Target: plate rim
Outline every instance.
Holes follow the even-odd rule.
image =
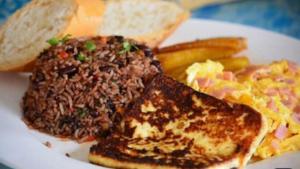
[[[269,34],[272,34],[276,36],[281,37],[288,39],[294,43],[298,43],[300,47],[300,40],[296,38],[283,34],[265,29],[247,25],[245,25],[237,23],[233,23],[225,21],[212,20],[206,19],[200,19],[190,18],[190,19],[185,22],[198,22],[195,24],[201,24],[199,23],[204,22],[217,25],[220,24],[225,24],[229,26],[242,27],[245,29],[250,29],[254,31],[261,31],[265,32]],[[68,167],[73,166],[78,168],[82,168],[84,167],[92,169],[92,168],[96,168],[100,169],[101,167],[93,165],[89,163],[82,162],[75,159],[65,157],[63,160],[71,160],[70,162],[66,162]],[[0,163],[1,163],[7,166],[15,168],[20,168],[24,165],[14,163],[13,160],[10,160],[3,158],[3,154],[1,154],[2,150],[0,150]],[[64,156],[65,155],[61,154],[60,154],[53,151],[49,151],[45,146],[44,149],[49,152],[45,152],[48,153],[56,153],[56,161],[58,156],[60,158]],[[0,117],[3,117],[2,113],[6,113],[5,112],[0,112]],[[38,143],[37,139],[33,138],[27,141],[36,140]],[[24,130],[28,130],[27,126]],[[2,143],[2,139],[0,139],[0,143]],[[59,166],[55,168],[63,168]],[[0,127],[0,131],[3,130]],[[2,133],[0,133],[0,136],[2,136]],[[44,152],[43,152],[39,154],[44,154]],[[32,162],[35,159],[31,159]],[[1,107],[0,106],[0,111],[1,111]],[[57,161],[62,161],[60,160],[59,160]],[[0,147],[1,149],[1,144]]]

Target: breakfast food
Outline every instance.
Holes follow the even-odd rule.
[[[259,113],[253,109],[244,105],[225,102],[205,94],[196,91],[170,78],[163,75],[158,75],[146,89],[142,96],[128,109],[121,124],[122,129],[112,133],[112,135],[104,139],[99,140],[98,144],[91,147],[89,156],[89,160],[93,163],[115,168],[142,169],[158,168],[163,169],[198,168],[212,169],[213,168],[243,168],[248,161],[265,134],[267,129],[265,118]]]
[[[248,57],[239,55],[239,54],[247,48],[247,43],[245,38],[237,37],[222,37],[218,38],[203,39],[189,42],[181,43],[163,47],[155,50],[158,58],[162,65],[165,74],[183,83],[186,83],[186,75],[185,70],[192,64],[196,62],[202,62],[208,59],[217,61],[221,63],[226,71],[237,71],[242,69],[250,65]]]
[[[286,152],[300,150],[300,68],[295,63],[285,60],[275,62],[268,65],[250,65],[249,59],[241,53],[247,46],[246,39],[239,37],[223,37],[191,41],[160,48],[159,45],[184,21],[188,18],[189,13],[177,5],[192,2],[180,0],[174,2],[160,0],[33,0],[8,19],[0,29],[0,71],[33,71],[29,78],[29,86],[22,100],[23,121],[30,127],[55,136],[73,139],[80,143],[97,139],[98,142],[90,148],[88,160],[92,163],[110,167],[130,169],[179,169],[183,168],[222,169],[243,169],[250,159],[254,161],[280,155]],[[48,141],[43,141],[48,148],[55,147]],[[193,4],[200,3],[193,0]]]
[[[171,52],[184,50],[196,48],[211,48],[218,47],[229,48],[233,49],[237,51],[241,51],[242,50],[247,49],[247,42],[245,38],[239,37],[217,37],[219,38],[200,39],[193,41],[180,43],[168,46],[163,47],[158,49],[158,53],[167,53]]]
[[[283,154],[283,153],[293,151],[300,151],[300,68],[296,63],[285,60],[274,62],[268,65],[252,65],[240,71],[236,72],[224,71],[222,64],[218,63],[219,62],[208,61],[204,63],[195,63],[186,70],[187,76],[186,83],[194,89],[214,96],[220,99],[225,99],[232,102],[245,104],[252,107],[266,116],[268,121],[268,133],[265,137],[262,142],[256,150],[255,155],[256,159],[263,159]]]
[[[159,0],[109,0],[106,4],[106,9],[103,16],[103,21],[98,29],[98,33],[102,35],[111,35],[116,34],[131,38],[144,43],[151,47],[157,47],[165,39],[184,21],[189,17],[189,13],[181,8],[175,3]]]
[[[103,10],[103,4],[97,0],[92,0],[85,4],[84,0],[64,0],[60,1],[48,0],[33,0],[12,15],[0,29],[0,71],[14,70],[18,71],[31,70],[34,61],[43,50],[49,47],[46,41],[53,37],[62,36],[70,33],[75,34],[71,27],[78,26],[77,22],[83,20],[83,26],[92,24],[87,22],[92,20],[94,24],[99,22],[101,14]],[[89,12],[92,8],[96,12]],[[72,30],[67,33],[66,30]],[[100,7],[98,9],[94,7]]]
[[[40,53],[50,46],[45,42],[52,37],[62,37],[69,34],[75,37],[98,35],[122,35],[126,37],[132,38],[145,43],[151,47],[155,47],[166,38],[173,31],[188,17],[188,13],[172,2],[153,0],[111,0],[105,2],[101,0],[62,0],[58,1],[52,0],[33,0],[24,7],[11,16],[7,21],[0,29],[0,71],[32,71],[34,62]]]
[[[164,71],[168,73],[173,71],[179,68],[186,67],[195,62],[201,62],[207,60],[207,59],[216,60],[229,58],[239,53],[247,48],[247,44],[245,39],[240,37],[234,38],[235,37],[229,38],[218,38],[199,40],[177,44],[161,48],[157,52],[157,56],[161,63]]]
[[[36,62],[36,65],[30,78],[30,82],[29,87],[23,99],[23,105],[24,118],[27,124],[34,128],[53,135],[72,138],[82,142],[105,133],[113,126],[114,120],[122,115],[126,106],[143,92],[146,82],[151,80],[153,76],[161,72],[160,65],[148,47],[133,40],[125,39],[120,36],[113,36],[111,37],[101,37],[70,39],[67,36],[61,39],[53,38],[47,41],[53,46],[41,53]]]

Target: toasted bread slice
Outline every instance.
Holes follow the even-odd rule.
[[[103,19],[102,23],[99,29],[99,34],[104,35],[108,35],[115,34],[120,35],[140,41],[145,43],[151,47],[156,47],[169,35],[178,27],[178,25],[188,18],[189,14],[188,12],[184,10],[174,3],[166,1],[156,0],[111,0],[107,1],[106,8]]]
[[[93,163],[116,168],[145,169],[177,169],[181,168],[206,169],[221,169],[243,168],[248,161],[267,131],[267,124],[265,119],[262,115],[246,105],[235,104],[226,102],[196,91],[170,78],[160,75],[158,75],[147,88],[143,96],[130,107],[124,116],[124,120],[121,124],[122,130],[116,132],[111,136],[105,139],[100,140],[98,144],[91,147],[89,156],[89,160]]]
[[[119,0],[107,1],[106,6],[102,0],[33,0],[24,7],[11,16],[7,21],[0,29],[0,71],[28,71],[32,70],[33,64],[36,58],[44,49],[50,46],[45,42],[52,37],[61,37],[65,35],[70,34],[74,37],[100,35],[123,35],[145,43],[152,47],[156,46],[162,41],[183,21],[187,18],[188,13],[173,3],[169,2],[164,2],[156,0]]]

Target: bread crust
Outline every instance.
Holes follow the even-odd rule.
[[[160,169],[187,168],[220,169],[243,168],[247,163],[267,131],[267,121],[263,115],[246,105],[232,103],[217,99],[211,96],[196,91],[168,77],[158,74],[146,88],[145,92],[139,99],[135,100],[131,106],[127,108],[126,114],[123,117],[122,126],[120,130],[116,130],[109,137],[99,140],[98,144],[91,147],[90,151],[89,160],[93,163],[100,164],[105,166],[121,168],[140,169],[156,168]]]
[[[131,38],[144,43],[153,48],[158,47],[168,36],[174,32],[179,25],[189,18],[190,14],[189,12],[181,8],[180,6],[170,2],[157,0],[111,0],[106,3],[107,8],[113,8],[111,9],[107,9],[107,13],[104,14],[104,24],[100,25],[99,32],[101,34],[108,35],[111,33],[115,33],[126,37]],[[147,22],[155,22],[152,20],[144,20],[147,14],[145,14],[148,10],[145,6],[150,9],[149,4],[154,6],[158,9],[156,11],[150,14],[155,18],[166,19],[164,15],[160,16],[156,12],[161,12],[165,11],[170,13],[173,12],[174,16],[166,20],[162,20],[160,24],[162,25],[152,26],[150,31],[143,33],[139,33],[140,29],[134,28],[133,26],[133,30],[137,29],[137,33],[132,33],[129,26],[136,25],[139,27],[144,25],[148,25]],[[131,10],[130,7],[135,5],[134,4],[144,3],[143,5],[137,6],[135,10]],[[129,29],[125,31],[123,27],[117,26],[124,24]],[[108,16],[115,15],[116,12],[116,16],[113,17],[106,21],[105,20]],[[114,10],[120,8],[120,12]],[[130,16],[130,18],[126,18],[125,16]],[[132,16],[130,15],[136,14],[136,16]],[[135,19],[135,17],[139,18],[141,19]],[[123,16],[122,13],[126,13]],[[110,21],[116,19],[116,21]],[[130,21],[131,18],[134,21]],[[161,28],[156,29],[160,26]],[[142,30],[147,29],[146,27]],[[174,20],[171,18],[175,18]]]
[[[19,67],[13,68],[8,71],[12,72],[31,72],[33,69],[35,65],[35,60],[36,62],[35,58],[34,60],[26,64]]]
[[[15,13],[14,13],[0,29],[0,47],[2,51],[0,51],[0,71],[13,71],[22,72],[31,71],[34,65],[33,63],[38,55],[45,49],[49,47],[49,46],[46,42],[49,38],[62,36],[68,29],[72,22],[72,19],[76,16],[79,6],[78,1],[76,4],[76,0],[63,0],[64,4],[67,6],[68,10],[61,18],[60,24],[56,25],[53,22],[45,26],[44,30],[42,30],[33,26],[27,28],[27,31],[21,31],[20,27],[26,23],[25,19],[29,20],[33,23],[36,22],[40,23],[44,20],[33,20],[36,16],[32,13],[28,18],[28,13],[33,10],[46,10],[56,3],[57,6],[58,1],[48,0],[33,0]],[[130,36],[126,36],[144,43],[152,48],[156,47],[172,33],[176,30],[177,27],[189,17],[189,12],[183,10],[178,15],[175,20],[171,22],[166,26],[154,32],[148,32],[141,35],[139,34]],[[141,1],[141,3],[161,3],[156,0],[148,0],[146,1]],[[106,3],[116,3],[120,4],[125,2],[115,0]],[[105,12],[106,8],[103,3],[103,7],[98,7]],[[18,49],[13,47],[18,45],[22,46]],[[40,40],[38,41],[30,41],[35,38]],[[48,31],[54,27],[55,27],[55,31]],[[94,35],[102,35],[100,31]],[[100,17],[98,18],[103,18],[103,12]],[[20,43],[18,43],[18,39],[20,39]],[[20,24],[17,27],[16,24]],[[27,37],[26,34],[30,34]],[[169,5],[172,7],[173,4]],[[101,20],[102,24],[104,24]],[[36,29],[36,31],[32,30]]]
[[[62,36],[72,17],[75,13],[78,7],[74,0],[64,0],[64,4],[59,1],[47,0],[33,0],[22,8],[15,12],[3,25],[0,30],[0,71],[19,71],[30,70],[34,61],[38,55],[42,51],[49,46],[46,41],[45,37],[41,37],[37,35],[41,30],[40,34],[44,34],[45,31],[51,32],[57,36]],[[46,23],[48,21],[38,20],[41,13],[45,14],[43,10],[49,9],[51,13],[55,11],[50,7],[55,8],[53,7],[60,5],[64,5],[65,10],[63,16],[58,16],[59,14],[52,13],[47,15],[55,15],[59,20],[59,24],[55,25],[50,25]],[[29,35],[25,35],[29,32],[21,31],[26,25],[28,29],[33,29],[32,23],[39,23],[43,26],[36,32],[32,33]],[[30,41],[31,37],[43,42]],[[14,44],[18,41],[20,41],[20,46]],[[37,12],[34,14],[31,12],[33,11]],[[32,46],[36,46],[36,48],[31,48]],[[27,44],[23,43],[28,40]],[[32,18],[28,18],[29,15]]]
[[[167,38],[185,21],[189,18],[190,14],[190,13],[186,11],[187,12],[182,13],[173,24],[169,25],[167,29],[162,30],[159,32],[157,32],[143,36],[134,37],[135,40],[140,41],[146,43],[149,47],[153,48],[157,47]]]

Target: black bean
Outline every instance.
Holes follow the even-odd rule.
[[[149,48],[145,45],[143,44],[142,44],[137,44],[136,47],[142,50]]]
[[[95,118],[99,116],[99,112],[97,111],[90,111],[89,113],[91,116]]]
[[[92,76],[94,72],[92,69],[89,69],[88,74],[88,76]]]
[[[65,124],[69,124],[74,123],[75,119],[72,117],[68,116],[64,116],[60,118],[62,119],[59,121],[59,127],[61,127]]]
[[[38,70],[35,77],[36,77],[35,80],[35,82],[40,82],[45,80],[44,74],[40,71]]]
[[[52,96],[54,93],[51,89],[49,89],[46,95],[47,98]]]
[[[123,42],[124,38],[125,37],[117,35],[113,37],[119,42]]]
[[[109,109],[113,112],[117,111],[116,110],[115,106],[112,100],[110,99],[108,99],[107,102],[107,104],[106,104]]]
[[[141,45],[136,45],[137,48],[144,51],[145,56],[148,57],[153,57],[153,53],[152,49],[151,49],[145,45],[143,44],[139,44]]]
[[[74,51],[74,50],[73,46],[70,45],[66,47],[65,51],[68,53],[73,53]]]
[[[114,44],[116,39],[112,37],[108,39],[110,40],[107,41],[107,44]]]
[[[120,69],[121,68],[122,68],[126,66],[128,62],[127,63],[127,59],[126,57],[126,61],[118,60],[117,59],[116,63]]]
[[[100,130],[97,134],[99,137],[104,138],[108,137],[111,133],[111,131],[109,130]]]
[[[151,65],[154,65],[161,73],[162,71],[162,70],[160,62],[157,60],[153,60],[151,63]]]
[[[25,115],[29,112],[29,107],[25,105],[23,108],[23,111]]]
[[[69,76],[69,77],[74,76],[77,72],[77,67],[76,67],[73,65],[69,66],[68,66],[64,68],[59,69],[59,73],[61,76],[65,74]]]
[[[39,55],[39,59],[44,60],[48,60],[52,58],[53,58],[53,53],[50,51],[44,50],[46,51],[44,51]],[[50,50],[52,48],[51,46]]]
[[[153,53],[151,49],[149,48],[147,48],[143,50],[146,57],[151,57],[152,58],[153,57]]]
[[[137,45],[133,43],[134,44],[131,44],[130,52],[134,52],[140,50],[140,49]]]
[[[38,89],[39,85],[39,83],[45,80],[44,74],[40,71],[38,70],[33,78],[33,76],[30,77],[31,80],[32,78],[32,86],[34,89]]]
[[[112,67],[108,65],[103,65],[99,67],[99,70],[102,71],[108,72],[111,68],[112,70]]]

